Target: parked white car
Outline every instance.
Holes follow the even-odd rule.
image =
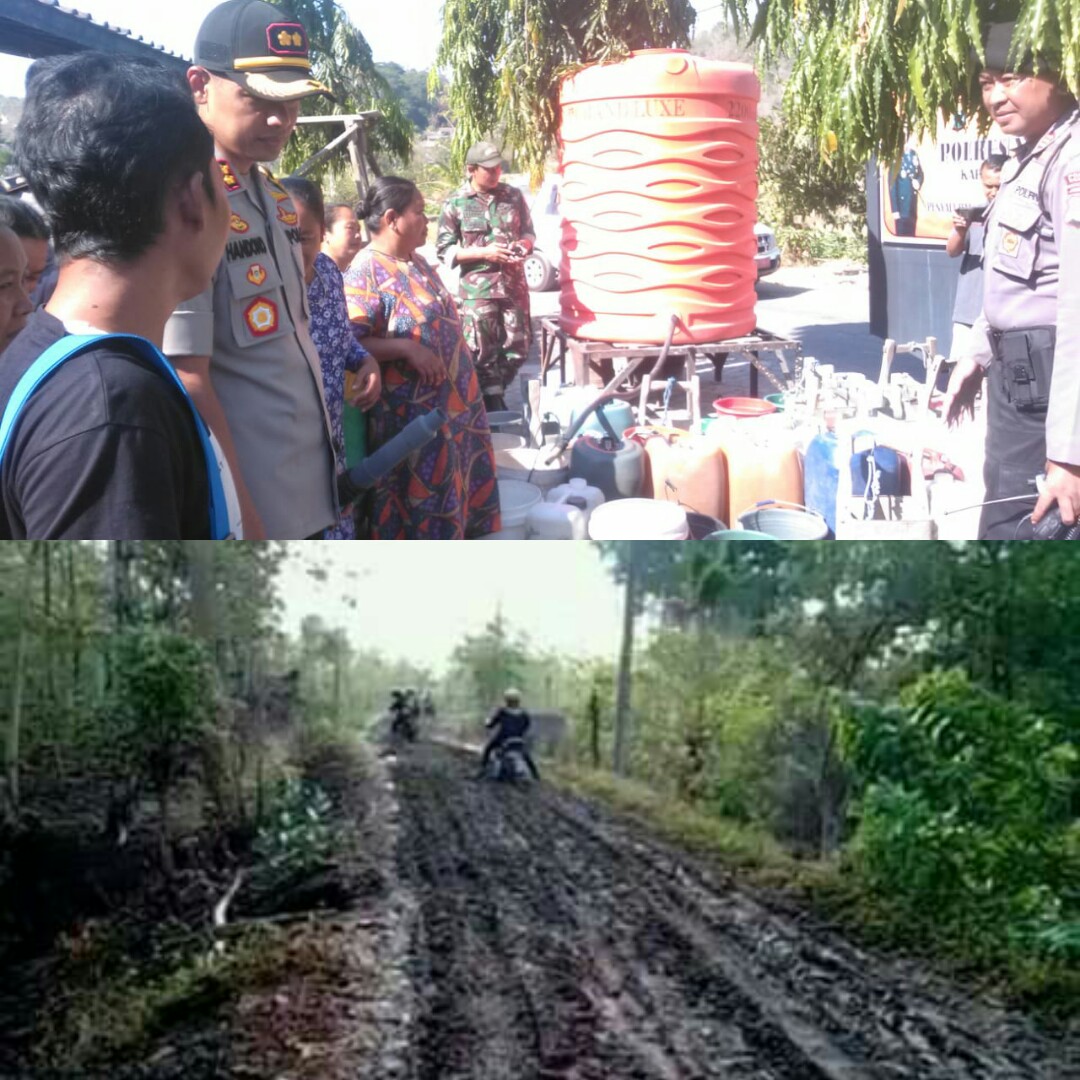
[[[534,195],[527,180],[515,184],[523,191],[532,217],[536,240],[533,251],[526,259],[523,267],[527,285],[531,291],[548,291],[558,284],[561,256],[561,237],[562,215],[559,203],[559,182],[557,177],[547,177]]]
[[[774,233],[770,228],[758,222],[754,227],[756,246],[755,262],[757,269],[757,277],[760,278],[774,272],[779,268],[781,261],[781,253]]]
[[[559,177],[546,177],[536,194],[532,193],[527,179],[508,179],[525,194],[533,223],[536,239],[534,250],[525,261],[524,270],[527,285],[531,291],[548,291],[558,284],[561,255],[561,237],[562,215],[559,203]],[[755,262],[759,279],[777,270],[781,262],[781,253],[772,229],[760,223],[755,223],[754,229],[756,244]]]

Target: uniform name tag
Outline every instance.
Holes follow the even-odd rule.
[[[1080,170],[1068,173],[1065,177],[1066,191],[1066,210],[1065,215],[1067,223],[1080,226]]]

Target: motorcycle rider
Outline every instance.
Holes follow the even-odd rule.
[[[430,689],[425,689],[422,694],[420,701],[421,715],[430,718],[434,718],[436,714],[436,709],[432,693]]]
[[[489,729],[495,729],[493,735],[485,747],[481,760],[478,778],[483,777],[486,773],[490,759],[495,750],[511,739],[522,739],[522,755],[534,779],[540,780],[538,771],[525,742],[525,737],[531,725],[531,719],[527,711],[521,708],[521,693],[515,689],[508,689],[504,695],[504,706],[498,709],[486,722],[485,727]]]
[[[391,720],[391,733],[401,734],[410,739],[415,738],[414,712],[408,700],[406,691],[395,687],[391,692],[391,699],[389,709]]]

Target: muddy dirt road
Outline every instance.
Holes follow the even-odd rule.
[[[909,966],[872,957],[806,918],[779,910],[584,804],[549,788],[513,789],[469,782],[476,760],[438,747],[417,746],[393,766],[401,810],[398,861],[403,884],[417,905],[407,964],[414,993],[410,1072],[421,1080],[723,1080],[1063,1080],[1080,1075],[1076,1049],[1038,1036],[1021,1019],[971,1002]]]

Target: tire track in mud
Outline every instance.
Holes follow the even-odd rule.
[[[417,1080],[818,1080],[1060,1080],[1080,1075],[1020,1021],[979,1009],[965,1010],[950,995],[870,957],[830,932],[809,930],[675,855],[629,826],[608,820],[577,800],[546,788],[516,789],[469,782],[473,762],[439,747],[417,746],[395,768],[401,811],[398,869],[420,902],[410,950],[410,971],[419,1005],[413,1040]]]

